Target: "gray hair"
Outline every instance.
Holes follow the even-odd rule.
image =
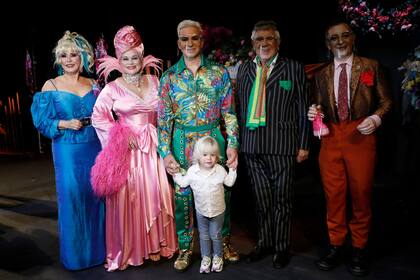
[[[262,21],[260,21],[255,24],[251,35],[251,39],[254,40],[256,32],[262,30],[273,30],[275,33],[275,37],[278,42],[280,42],[280,34],[277,28],[277,24],[273,21],[269,20],[270,21],[264,20]]]
[[[180,36],[180,32],[183,28],[190,27],[195,27],[200,31],[200,35],[202,34],[203,30],[200,23],[196,21],[190,20],[184,20],[180,22],[177,27],[177,33],[178,37]]]

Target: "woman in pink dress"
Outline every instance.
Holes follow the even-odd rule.
[[[144,68],[148,66],[158,70],[159,60],[151,56],[143,57],[144,49],[140,36],[132,26],[125,26],[118,31],[114,39],[116,58],[109,56],[100,60],[99,72],[107,78],[111,71],[118,70],[122,76],[107,84],[101,92],[94,106],[92,117],[92,124],[95,128],[104,150],[98,155],[92,171],[92,183],[95,193],[106,198],[106,235],[107,271],[124,270],[128,265],[139,266],[147,259],[158,261],[160,256],[171,258],[177,249],[177,241],[174,220],[172,188],[168,182],[163,162],[157,152],[157,132],[156,127],[157,115],[158,89],[159,81],[155,75],[143,75]]]

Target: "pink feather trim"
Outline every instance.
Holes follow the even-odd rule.
[[[129,127],[116,122],[109,132],[109,139],[108,143],[98,155],[91,170],[91,183],[95,194],[100,197],[111,196],[121,190],[122,187],[126,184],[129,173],[130,163],[130,158],[131,154],[129,148],[129,138],[133,133]]]
[[[144,56],[142,70],[146,68],[146,67],[150,67],[154,69],[156,72],[158,77],[162,69],[162,60],[154,57],[155,56],[149,55],[145,57]]]
[[[112,71],[116,70],[120,72],[122,72],[122,69],[118,60],[114,57],[110,56],[108,56],[98,59],[99,63],[98,69],[99,77],[103,77],[102,76],[106,79],[104,80],[107,81],[109,75]]]

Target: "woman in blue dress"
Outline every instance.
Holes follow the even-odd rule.
[[[90,116],[99,91],[95,87],[94,81],[81,75],[83,69],[89,73],[93,65],[93,51],[91,45],[79,34],[66,31],[64,35],[58,42],[53,52],[55,56],[55,63],[59,71],[59,76],[46,82],[41,91],[35,95],[31,109],[34,125],[44,136],[52,139],[52,150],[56,181],[60,250],[60,260],[65,267],[70,270],[78,270],[101,264],[105,261],[104,205],[102,201],[94,195],[90,182],[90,170],[101,147],[94,128],[90,124]]]

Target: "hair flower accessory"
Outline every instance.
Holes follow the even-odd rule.
[[[140,37],[135,35],[137,34],[133,32],[131,32],[126,34],[120,39],[125,42],[129,45],[133,45],[135,46],[140,44],[141,42]]]
[[[115,36],[114,39],[115,52],[118,59],[124,52],[134,48],[139,48],[140,53],[143,53],[144,49],[141,38],[139,34],[134,28],[133,26],[125,26],[119,30]]]
[[[364,71],[366,72],[362,72],[360,78],[361,83],[367,86],[373,86],[374,82],[374,72],[372,71]]]

